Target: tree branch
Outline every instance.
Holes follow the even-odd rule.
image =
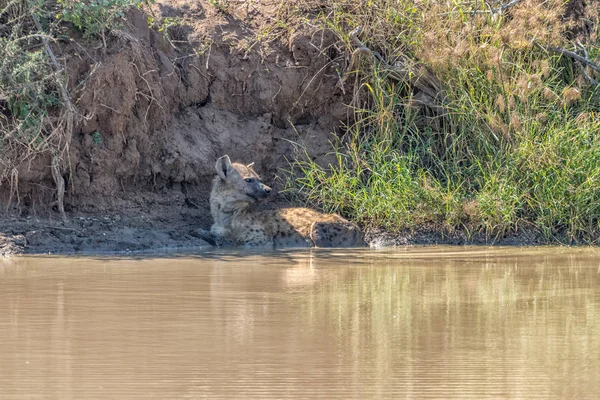
[[[582,72],[587,80],[591,83],[598,88],[599,84],[599,82],[594,79],[587,71],[584,64],[580,62],[578,62],[578,64]],[[582,51],[586,60],[589,60],[589,56],[587,50],[583,44],[578,40],[576,42],[576,46]]]
[[[513,0],[508,3],[503,5],[502,5],[499,7],[493,10],[492,9],[492,14],[500,13],[506,10],[507,9],[512,7],[520,2],[522,0]]]
[[[544,47],[537,42],[534,42],[535,45],[541,49],[546,51],[550,51],[556,53],[570,57],[575,60],[585,64],[595,71],[600,72],[600,66],[599,66],[587,58],[583,57],[578,54],[560,47],[548,46]]]

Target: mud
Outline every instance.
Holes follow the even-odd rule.
[[[199,228],[207,229],[211,222],[207,216],[207,211],[184,201],[178,205],[154,203],[153,211],[138,209],[125,214],[110,212],[92,214],[80,213],[72,213],[68,221],[63,221],[55,217],[27,217],[3,218],[1,222],[3,227],[0,233],[0,256],[9,256],[17,254],[72,254],[76,253],[99,254],[103,253],[140,254],[150,254],[169,252],[195,252],[212,246],[199,238]],[[535,231],[524,231],[499,237],[488,237],[484,235],[467,236],[464,232],[445,233],[441,230],[434,227],[423,227],[394,234],[381,230],[367,230],[365,238],[371,247],[379,247],[448,244],[453,245],[489,245],[522,246],[547,244],[547,240]]]

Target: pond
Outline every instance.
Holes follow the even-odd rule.
[[[0,261],[0,392],[3,399],[56,398],[60,399],[339,398],[556,398],[593,399],[600,393],[600,249],[561,248],[413,247],[378,250],[215,251],[191,256],[92,257],[16,257]]]

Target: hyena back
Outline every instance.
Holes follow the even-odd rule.
[[[272,190],[261,181],[260,176],[253,170],[252,165],[245,165],[231,162],[227,155],[217,159],[216,167],[217,175],[214,179],[210,199],[211,213],[214,220],[210,233],[204,231],[203,238],[218,245],[225,244],[253,246],[298,247],[357,247],[366,245],[361,230],[354,224],[335,214],[323,214],[311,209],[303,208],[285,208],[270,210],[255,210],[254,206],[259,200],[269,196]]]

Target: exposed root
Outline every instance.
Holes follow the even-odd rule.
[[[60,139],[58,145],[58,152],[52,155],[51,170],[54,181],[56,185],[57,195],[57,205],[62,218],[66,221],[66,216],[64,208],[64,197],[65,187],[64,180],[62,176],[62,172],[66,167],[64,161],[68,155],[70,144],[72,139],[74,116],[76,112],[75,108],[72,103],[68,92],[65,87],[58,78],[56,82],[59,88],[61,97],[65,107],[65,112],[64,117],[65,121],[63,134]],[[45,51],[49,57],[54,69],[57,74],[62,70],[49,44],[47,36],[41,36]],[[31,15],[36,28],[40,33],[43,32],[42,28],[36,14],[32,10]]]
[[[10,186],[9,199],[6,206],[6,211],[8,214],[8,210],[11,204],[12,204],[13,194],[16,194],[17,198],[17,206],[19,205],[20,201],[18,187],[18,170],[15,168],[13,168],[10,175]]]
[[[59,156],[53,156],[51,166],[51,170],[54,181],[56,186],[57,196],[57,206],[59,210],[61,216],[63,220],[67,220],[64,207],[64,197],[65,187],[64,180],[61,173],[60,168],[60,164],[63,162]]]

